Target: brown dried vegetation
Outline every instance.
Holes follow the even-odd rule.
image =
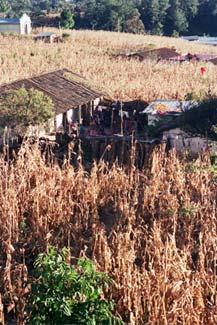
[[[217,311],[216,262],[217,258],[216,203],[217,192],[216,175],[209,167],[209,158],[198,159],[194,164],[178,159],[174,152],[166,155],[163,148],[156,149],[149,160],[149,167],[139,171],[132,163],[129,168],[114,165],[110,168],[102,161],[94,165],[89,174],[81,166],[76,170],[66,162],[61,169],[56,163],[46,164],[37,147],[24,145],[14,162],[6,163],[2,156],[0,160],[0,319],[3,323],[4,314],[15,312],[18,324],[23,324],[25,297],[29,289],[27,283],[28,273],[37,254],[46,250],[48,243],[60,247],[66,246],[70,247],[72,255],[78,257],[83,251],[89,257],[95,259],[99,268],[109,274],[115,282],[109,293],[117,303],[117,310],[126,322],[141,324],[179,324],[194,325],[205,324],[209,325],[217,323]]]
[[[6,163],[4,157],[0,157],[0,323],[4,323],[4,318],[15,313],[18,324],[23,324],[26,294],[29,289],[27,282],[34,260],[38,253],[46,250],[48,243],[60,247],[67,246],[71,248],[72,256],[78,256],[84,251],[87,256],[95,259],[99,268],[109,274],[116,282],[109,293],[117,303],[117,310],[126,322],[154,325],[160,324],[211,325],[217,324],[217,279],[216,275],[217,247],[216,200],[217,194],[216,174],[210,169],[208,156],[197,160],[195,164],[177,158],[174,152],[169,155],[165,154],[163,149],[157,149],[150,159],[148,168],[139,171],[132,163],[129,168],[123,168],[114,164],[109,170],[103,161],[94,165],[89,175],[82,167],[75,169],[66,162],[62,169],[55,162],[49,165],[45,163],[37,147],[25,145],[20,152],[15,162]],[[184,65],[165,63],[129,61],[111,54],[128,49],[140,49],[155,43],[155,47],[175,46],[177,51],[197,53],[217,53],[217,48],[187,43],[177,39],[148,36],[139,36],[106,32],[72,31],[69,42],[55,45],[35,43],[30,39],[0,36],[0,84],[65,67],[88,78],[99,89],[104,88],[113,98],[153,100],[157,98],[184,98],[188,92],[204,93],[210,90],[212,94],[217,95],[216,66],[209,63],[205,64],[207,70],[205,78],[200,75],[201,63]]]
[[[67,31],[71,36],[66,43],[54,44],[45,44],[42,42],[35,42],[30,38],[18,38],[14,36],[9,37],[0,35],[0,84],[5,83],[51,71],[64,68],[68,68],[73,72],[85,76],[95,88],[106,92],[111,96],[116,99],[120,98],[126,100],[142,99],[149,102],[158,98],[165,99],[183,99],[187,93],[192,93],[203,94],[209,90],[211,94],[217,95],[217,68],[214,64],[201,62],[188,64],[189,63],[179,64],[168,62],[162,62],[156,63],[156,61],[142,62],[134,59],[128,60],[121,57],[114,56],[114,54],[128,50],[142,49],[147,48],[174,47],[179,53],[205,53],[217,55],[217,48],[213,46],[199,44],[169,37],[149,36],[115,33],[100,31]],[[202,76],[199,69],[204,65],[206,68],[206,74]]]

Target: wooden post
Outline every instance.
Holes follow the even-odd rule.
[[[93,108],[94,104],[92,100],[90,103],[90,117],[94,116],[93,115]]]
[[[121,102],[121,134],[123,137],[123,108],[122,99]]]
[[[111,118],[111,123],[110,126],[113,134],[113,129],[114,115],[114,111],[112,107]]]
[[[81,124],[81,120],[82,116],[81,117],[82,114],[81,109],[81,105],[79,105],[78,118],[79,124]]]

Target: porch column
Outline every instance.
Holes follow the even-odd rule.
[[[79,105],[78,116],[78,120],[80,125],[81,123],[82,113],[81,109],[81,105]]]

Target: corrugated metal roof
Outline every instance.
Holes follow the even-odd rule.
[[[159,115],[168,114],[175,114],[173,113],[179,114],[197,105],[197,102],[193,100],[188,101],[168,100],[157,100],[153,102],[141,113],[145,113],[151,115],[156,115],[161,114]]]
[[[102,93],[98,92],[87,85],[88,83],[86,79],[66,69],[62,69],[35,77],[27,79],[20,80],[9,84],[4,85],[0,87],[0,96],[6,94],[8,90],[15,89],[20,89],[23,85],[27,89],[34,88],[44,93],[50,97],[54,103],[56,114],[61,114],[74,107],[85,104],[102,96]]]
[[[0,18],[0,24],[19,24],[20,22],[21,21],[17,18]]]
[[[41,32],[37,34],[36,33],[35,37],[48,37],[54,35],[56,35],[56,33],[52,32]]]
[[[188,41],[198,41],[199,40],[199,36],[195,35],[193,36],[182,36],[181,38]]]

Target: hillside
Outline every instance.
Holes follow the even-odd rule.
[[[86,313],[86,317],[93,316],[90,324],[96,324],[94,317],[95,310],[85,294],[81,294],[75,282],[76,293],[72,294],[70,290],[74,275],[69,278],[57,258],[61,271],[60,275],[48,259],[46,264],[58,282],[54,284],[51,276],[45,271],[38,274],[34,273],[34,263],[39,253],[47,253],[50,244],[59,250],[66,246],[70,251],[64,261],[68,269],[80,256],[89,258],[96,262],[97,270],[104,272],[113,280],[103,292],[98,291],[102,304],[106,298],[115,301],[114,314],[123,319],[123,324],[150,325],[202,325],[213,325],[217,323],[216,251],[217,235],[216,221],[217,171],[214,157],[210,157],[208,152],[194,160],[178,156],[174,149],[168,152],[164,144],[151,148],[150,153],[139,143],[138,155],[135,146],[128,145],[119,150],[121,156],[125,152],[127,164],[116,161],[110,165],[102,159],[85,169],[79,143],[75,166],[71,162],[76,149],[72,141],[68,147],[68,161],[65,157],[62,161],[53,155],[52,147],[45,143],[46,150],[31,141],[25,141],[18,152],[11,153],[6,145],[0,156],[0,324],[34,324],[28,320],[30,307],[35,309],[36,318],[39,310],[48,325],[47,314],[52,313],[52,308],[65,314],[70,324],[75,324],[69,305],[73,310],[75,302],[90,306],[93,315]],[[112,98],[125,100],[142,99],[149,102],[157,98],[180,99],[193,95],[203,97],[206,93],[217,96],[217,66],[210,63],[174,63],[151,61],[143,62],[118,56],[120,52],[144,48],[175,47],[178,52],[205,53],[217,54],[217,48],[184,41],[179,39],[153,36],[143,36],[97,31],[67,31],[71,35],[65,42],[56,44],[35,43],[31,38],[10,35],[6,36],[0,35],[0,84],[63,68],[67,68],[86,77],[92,85]],[[212,101],[207,120],[203,114],[208,105],[200,107],[200,114],[196,116],[200,123],[195,124],[196,131],[205,132],[212,127],[210,120],[214,117],[216,122],[216,102]],[[43,291],[35,292],[33,283],[42,281],[49,278],[51,286],[45,283],[47,296]],[[180,122],[189,124],[196,119],[192,110]],[[89,279],[82,285],[95,296]],[[68,299],[58,299],[65,291],[69,292]],[[106,142],[105,156],[112,146]],[[201,75],[201,66],[205,66],[206,72]],[[35,303],[31,302],[31,292],[35,297]],[[41,304],[41,298],[47,301]],[[83,314],[78,309],[81,319]],[[35,324],[43,324],[36,320]],[[138,169],[139,156],[141,161]]]
[[[30,38],[0,35],[0,58],[1,62],[0,79],[0,84],[61,68],[66,67],[75,72],[84,76],[88,79],[98,88],[103,90],[115,99],[122,99],[127,100],[140,98],[149,102],[157,98],[176,98],[183,99],[188,93],[196,93],[201,96],[209,90],[213,95],[217,95],[217,86],[216,82],[217,66],[210,63],[179,64],[150,62],[143,63],[136,60],[127,60],[123,58],[112,55],[127,50],[142,49],[148,47],[154,48],[165,47],[175,47],[178,52],[187,53],[202,53],[217,54],[217,48],[215,47],[188,42],[180,39],[174,38],[154,36],[146,36],[99,31],[67,31],[71,36],[65,43],[53,44],[36,43]],[[203,77],[199,71],[202,65],[206,67],[207,72]]]

